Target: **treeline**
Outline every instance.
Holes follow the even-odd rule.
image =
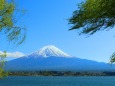
[[[65,71],[13,71],[8,73],[10,77],[11,76],[115,76],[115,72],[79,72]]]

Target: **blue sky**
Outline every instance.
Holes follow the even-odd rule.
[[[115,31],[114,29],[109,31],[100,31],[93,35],[89,37],[86,36],[88,35],[83,35],[79,36],[77,31],[76,30],[72,31],[68,31],[68,30],[70,27],[70,25],[68,25],[68,19],[72,16],[72,12],[78,7],[75,5],[79,3],[84,0],[80,0],[37,0],[27,0],[29,1],[21,0],[16,0],[18,8],[24,9],[28,10],[27,11],[26,15],[22,17],[20,21],[19,21],[21,26],[26,26],[27,30],[27,37],[25,42],[21,45],[17,47],[14,47],[8,42],[4,38],[3,34],[0,34],[0,40],[2,40],[0,43],[0,51],[4,51],[5,50],[9,52],[13,52],[17,51],[21,52],[25,54],[28,54],[33,52],[44,46],[49,45],[53,45],[59,48],[65,52],[71,55],[81,58],[88,59],[105,62],[109,62],[109,58],[114,51],[115,51],[115,46],[114,48],[115,42]]]

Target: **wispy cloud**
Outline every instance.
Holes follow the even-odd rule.
[[[20,52],[6,52],[8,58],[9,57],[18,58],[24,56],[24,54]],[[0,51],[0,54],[3,54],[5,52]]]

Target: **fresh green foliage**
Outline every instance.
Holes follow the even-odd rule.
[[[2,78],[8,76],[8,73],[6,72],[1,68],[0,69],[0,78]]]
[[[13,0],[9,1],[5,0],[0,0],[0,34],[2,31],[5,35],[6,33],[7,39],[7,40],[11,42],[12,40],[13,43],[20,44],[25,40],[25,32],[26,34],[25,30],[26,32],[25,28],[22,28],[18,26],[16,26],[15,21],[16,20],[15,17],[15,9],[16,11],[15,2],[14,4]]]
[[[86,1],[81,3],[81,4],[78,5],[78,10],[75,10],[72,17],[69,19],[69,23],[73,25],[70,30],[72,30],[76,29],[80,31],[80,33],[87,34],[93,34],[98,31],[101,30],[107,29],[108,31],[111,28],[113,28],[115,24],[115,0],[86,0]]]
[[[16,9],[15,4],[13,0],[0,0],[0,35],[2,32],[2,34],[4,33],[6,35],[7,39],[9,42],[14,42],[12,43],[19,45],[20,43],[21,45],[24,40],[25,40],[26,36],[25,37],[26,33],[26,29],[24,28],[22,28],[18,26],[16,26],[16,20],[15,15],[16,15],[15,13]],[[5,61],[4,59],[6,56],[6,52],[2,53],[0,53],[0,78],[1,78],[7,75],[7,73],[5,73],[4,69],[3,71]]]
[[[70,29],[71,30],[78,29],[76,30],[80,31],[80,34],[89,34],[91,35],[98,31],[103,30],[107,29],[106,30],[112,29],[115,25],[115,0],[86,0],[86,1],[79,4],[78,6],[78,10],[75,10],[72,16],[69,20],[69,23],[73,25],[72,26]],[[114,63],[115,61],[115,52],[111,57],[110,63]]]
[[[4,58],[5,60],[7,53],[6,55],[6,51],[2,52],[4,53],[0,53],[0,78],[1,78],[8,75],[3,69],[4,69],[4,65],[5,61]]]
[[[115,62],[115,54],[114,52],[110,58],[110,62],[111,64]]]

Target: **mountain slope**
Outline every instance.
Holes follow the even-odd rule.
[[[112,66],[109,64],[98,62],[90,60],[82,59],[74,57],[71,56],[65,53],[57,48],[53,46],[47,46],[45,47],[44,47],[37,51],[27,56],[22,57],[11,61],[8,61],[5,66],[5,69],[8,71],[37,71],[44,70],[49,71],[47,70],[60,71],[111,71],[115,70],[115,66],[114,65]]]
[[[74,71],[102,71],[113,70],[113,69],[109,64],[96,62],[94,61],[82,59],[76,58],[66,58],[62,57],[62,58],[55,57],[51,57],[49,58],[22,58],[13,60],[8,62],[6,65],[7,70],[18,70],[16,71],[21,70],[26,71],[26,70],[30,71],[39,70],[61,70],[65,71],[63,70]]]

